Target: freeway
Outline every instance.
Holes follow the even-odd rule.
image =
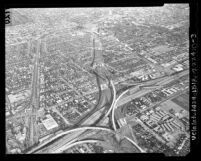
[[[113,99],[112,104],[105,116],[106,117],[109,115],[113,107],[116,100],[116,91],[113,81],[111,80],[110,82],[112,86],[113,92]]]
[[[117,99],[117,101],[115,97],[113,97],[112,105],[111,106],[108,113],[106,114],[109,115],[109,114],[111,111],[111,110],[113,111],[112,118],[113,118],[112,120],[114,129],[116,130],[114,119],[114,110],[116,107],[116,105],[119,100],[122,96],[128,92],[128,90],[124,91]],[[116,91],[114,85],[112,81],[109,82],[112,84],[113,90],[113,95],[117,94],[116,93]],[[40,145],[41,146],[37,147],[37,149],[47,144],[49,141],[45,143]],[[66,145],[72,143],[73,141],[73,139],[70,143],[69,140],[67,144],[66,142]],[[59,136],[55,136],[55,138],[57,138],[62,135],[58,135]],[[50,142],[55,139],[53,138],[49,140],[51,141]],[[97,109],[91,113],[92,115]],[[81,135],[84,131],[83,131],[79,134]],[[67,130],[66,134],[69,133]],[[65,131],[64,133],[63,135],[65,135]],[[78,130],[73,131],[75,132]],[[72,130],[71,132],[73,132]],[[74,141],[76,141],[75,139]],[[93,127],[92,128],[93,130]]]
[[[121,102],[118,102],[118,106],[120,106],[128,102],[134,98],[137,97],[139,97],[149,92],[160,88],[164,85],[169,83],[175,80],[175,79],[180,80],[178,79],[184,76],[189,74],[188,71],[184,71],[179,73],[178,74],[173,76],[169,76],[165,77],[167,79],[163,79],[159,81],[157,80],[155,80],[155,84],[152,83],[149,85],[146,83],[146,85],[140,84],[142,85],[135,86],[134,88],[132,87],[128,90],[132,91],[130,95],[127,96],[121,99]],[[154,86],[155,85],[155,88],[151,88]],[[133,90],[135,91],[133,93],[132,89]]]
[[[114,85],[112,81],[109,82],[111,83],[113,90],[113,100],[111,106],[105,116],[107,117],[111,112],[112,110],[112,121],[114,130],[116,131],[116,127],[114,119],[114,113],[116,106],[116,105],[119,100],[124,94],[128,92],[128,90],[123,92],[116,100],[116,90]],[[97,79],[97,83],[99,87],[99,100],[95,108],[88,113],[87,116],[83,117],[73,128],[80,126],[85,120],[90,118],[93,113],[97,111],[100,106],[101,108],[102,101],[100,101],[102,96],[103,96],[102,91],[100,87],[100,77],[97,73],[96,77]],[[82,130],[85,130],[85,128],[77,128],[75,129],[71,129],[73,130],[66,131],[50,139],[49,141],[42,144],[37,147],[37,149],[44,146],[45,145],[59,137],[67,134],[73,132],[71,133],[81,131],[81,132],[80,136],[82,134]],[[65,141],[64,141],[63,145],[59,145],[58,147],[54,147],[54,149],[59,149],[63,147],[65,144],[65,146],[67,145]],[[93,56],[94,58],[92,62],[92,66],[93,66],[95,59],[95,49],[93,48],[93,52],[94,56]],[[139,87],[146,88],[145,85],[145,83],[143,83],[139,85]],[[89,129],[92,128],[92,130],[95,130],[99,127],[93,128],[95,127],[88,127]],[[93,37],[93,47],[95,46],[95,40]],[[158,81],[156,80],[154,80],[153,83],[154,84]],[[71,145],[73,144],[69,144],[69,141],[68,140],[68,144]],[[36,102],[35,100],[34,98],[34,102]],[[101,45],[100,42],[99,44]],[[37,64],[36,66],[38,66]],[[76,141],[75,139],[74,141]],[[150,82],[149,83],[150,85]]]
[[[34,57],[35,58],[33,74],[32,86],[32,90],[30,104],[32,112],[32,115],[29,116],[29,128],[28,132],[27,139],[29,146],[30,146],[34,145],[37,141],[37,138],[36,139],[36,140],[33,138],[37,137],[35,121],[36,121],[36,114],[38,107],[39,100],[38,99],[38,84],[39,62],[40,55],[39,48],[40,50],[41,39],[48,35],[43,35],[39,41],[37,41],[37,49],[36,53]],[[83,122],[95,112],[97,111],[97,108],[94,108],[87,116],[80,120],[78,124],[75,125],[75,127],[80,125]],[[100,87],[99,76],[96,75],[97,79],[97,83],[99,87],[99,99],[98,104],[94,107],[99,107],[100,101],[101,100],[100,96],[102,95],[102,91]]]
[[[147,87],[143,89],[144,88],[140,89],[142,90],[136,89],[134,94],[131,94],[122,98],[121,101],[122,102],[117,102],[117,105],[118,107],[123,105],[124,104],[125,104],[131,100],[137,97],[139,97],[147,93],[157,89],[162,88],[162,86],[171,82],[175,80],[174,79],[167,77],[167,79],[160,82],[155,83],[158,85],[154,87],[156,88],[151,88],[154,86],[150,86],[150,89],[147,85]],[[178,79],[186,74],[187,76],[187,73],[185,72],[183,73],[182,73],[176,78]],[[160,84],[161,82],[161,86]]]
[[[126,136],[122,136],[129,141],[143,153],[145,152],[142,148],[138,146],[136,142]],[[62,146],[62,150],[64,147],[64,151],[65,150],[73,146],[74,145],[76,145],[80,143],[80,145],[82,141],[78,141],[77,143],[73,143],[77,140],[73,140],[75,141],[70,142],[63,147]],[[119,99],[124,93],[121,93],[123,94],[118,97]],[[127,91],[125,91],[126,94]]]
[[[93,139],[95,140],[86,140],[75,142],[71,144],[69,144],[62,149],[60,149],[54,152],[55,153],[61,153],[61,152],[70,148],[76,145],[87,143],[96,143],[101,141],[103,140],[97,140]]]
[[[66,131],[63,132],[49,139],[48,141],[41,144],[34,149],[33,149],[26,154],[32,153],[37,150],[51,142],[56,139],[60,137],[68,134],[71,133],[79,131],[82,131],[82,133],[86,130],[102,130],[107,131],[113,133],[114,133],[111,129],[100,127],[92,127],[88,126],[90,127],[84,127],[76,128]],[[61,144],[60,146],[62,146]]]
[[[112,113],[112,121],[114,129],[116,130],[116,127],[114,117],[114,112],[116,108],[116,104],[120,98],[121,97],[128,92],[128,90],[124,92],[119,96],[117,101],[116,101],[114,106],[112,110],[113,110]],[[159,104],[160,104],[165,101],[173,98],[177,96],[178,96],[178,92],[169,97],[161,101],[156,104],[151,105],[149,108],[149,109]],[[142,92],[140,91],[138,92],[133,95],[131,95],[132,99],[136,98],[134,97],[139,97],[139,95],[140,97],[139,92]],[[169,80],[167,77],[168,81],[165,81],[165,83],[164,82],[163,80],[162,85],[165,85],[166,83],[170,83],[171,81],[175,81],[173,80]],[[123,103],[123,104],[130,101],[130,99],[128,99],[124,102]],[[176,78],[179,79],[180,77],[180,76],[184,76],[183,74],[181,75],[178,77]],[[148,109],[147,107],[146,109],[140,111],[142,112]],[[179,94],[179,95],[183,93],[184,92],[186,91],[183,91],[183,92]],[[152,89],[155,90],[155,89],[156,88]],[[149,90],[146,91],[149,92]],[[133,116],[130,117],[133,118]],[[186,72],[185,74],[187,75]],[[131,96],[126,96],[129,97]],[[172,117],[174,117],[173,115]],[[159,83],[158,84],[159,86]],[[121,104],[122,106],[122,103]]]
[[[93,114],[99,110],[104,107],[105,101],[106,99],[104,94],[102,93],[104,92],[108,92],[104,90],[103,92],[101,88],[100,78],[97,73],[94,72],[95,76],[96,74],[97,83],[99,90],[99,96],[97,102],[97,103],[93,109],[83,117],[79,120],[79,122],[74,125],[74,127],[78,127],[82,125],[86,120],[90,119],[90,118]]]
[[[86,115],[79,120],[79,122],[74,125],[73,128],[79,129],[80,128],[75,128],[80,126],[85,122],[87,121],[85,120],[91,119],[89,120],[93,119],[90,117],[94,117],[93,115],[96,111],[100,110],[100,108],[104,107],[105,102],[106,98],[104,97],[107,95],[102,93],[101,84],[101,78],[100,80],[101,76],[98,73],[94,71],[93,73],[95,74],[97,80],[97,84],[99,89],[99,97],[97,103],[93,109]],[[40,148],[46,145],[52,141],[58,138],[71,132],[74,132],[70,130],[66,131],[64,131],[64,132],[51,138],[46,142],[41,144],[35,148],[28,152],[29,153],[35,151]],[[65,140],[64,143],[66,143]],[[93,56],[95,56],[94,54]],[[94,39],[93,40],[94,42]],[[94,59],[93,60],[94,62]]]
[[[79,138],[81,135],[82,134],[85,132],[87,131],[85,130],[101,130],[106,131],[110,133],[114,133],[115,132],[107,128],[99,127],[80,127],[82,128],[78,128],[70,130],[70,132],[67,132],[71,134],[68,138],[65,139],[65,141],[55,145],[51,148],[50,147],[49,151],[53,152],[58,149],[61,149],[67,145],[71,143],[68,142],[71,142],[72,143],[74,139],[74,141],[79,140]],[[66,141],[67,139],[67,143]]]
[[[111,106],[108,113],[107,114],[108,116],[112,109],[113,112],[112,113],[112,120],[114,129],[116,130],[116,128],[114,120],[114,111],[116,107],[117,102],[119,101],[122,96],[128,92],[128,90],[124,91],[117,99],[117,101],[115,97],[113,97],[112,105]],[[113,82],[111,80],[110,84],[111,83],[113,88],[114,94],[115,96],[116,92]]]
[[[174,76],[170,78],[168,77],[165,78],[167,79],[163,79],[155,84],[158,84],[155,86],[145,86],[145,87],[142,85],[141,84],[141,88],[145,88],[147,90],[144,90],[148,92],[145,93],[149,92],[149,88],[153,89],[151,90],[155,90],[155,89],[160,87],[161,89],[162,85],[164,85],[171,82],[172,81],[174,81],[175,76]],[[112,112],[112,121],[113,129],[116,131],[117,130],[115,122],[114,114],[115,110],[117,107],[116,105],[117,103],[120,99],[124,95],[130,90],[128,89],[122,93],[121,94],[115,101],[113,105],[112,103],[113,106],[111,106]],[[185,71],[181,73],[180,73],[176,76],[177,78],[178,79],[183,76],[189,74]],[[139,97],[139,96],[138,92],[136,90],[137,94],[136,92],[134,95]],[[137,146],[137,144],[133,141],[131,140],[129,141],[132,141],[135,146]],[[132,94],[131,98],[132,96],[132,100],[134,97]],[[142,148],[141,151],[142,153]],[[141,92],[140,90],[139,92]],[[127,97],[129,97],[128,95]],[[153,87],[155,88],[152,88]],[[148,90],[147,89],[148,87]]]
[[[36,121],[36,114],[38,107],[39,103],[38,96],[38,84],[39,66],[39,62],[40,54],[39,50],[40,48],[41,40],[38,40],[37,43],[37,48],[35,56],[35,60],[33,74],[32,87],[32,91],[30,99],[30,106],[32,111],[32,115],[28,116],[29,122],[29,126],[27,138],[27,144],[28,146],[32,146],[36,143],[38,142],[37,134]]]
[[[61,136],[61,135],[65,135],[65,134],[78,131],[85,129],[95,129],[93,130],[97,129],[101,129],[103,128],[99,128],[95,127],[96,128],[92,127],[86,127],[84,128],[79,128],[70,130],[65,132],[58,135],[53,138],[52,138],[49,140],[50,142],[55,139]],[[112,106],[111,104],[110,111],[112,110],[114,105],[127,91],[124,92],[119,96],[117,100],[115,99],[117,98],[113,97]],[[116,95],[116,91],[113,83],[111,80],[110,84],[111,82],[114,91],[114,95]],[[43,146],[48,143],[46,141],[45,143],[40,145],[41,148]],[[65,143],[64,142],[63,146],[67,146],[66,145],[69,144],[69,141],[67,144]],[[62,147],[62,145],[58,145],[60,146],[58,147]],[[108,131],[113,132],[111,130]],[[110,113],[109,111],[108,115]],[[82,133],[84,131],[80,132]],[[37,148],[39,148],[38,146]],[[116,131],[116,128],[115,129]]]
[[[137,86],[135,85],[142,86],[148,86],[156,84],[156,85],[161,84],[163,83],[164,85],[167,81],[172,80],[178,77],[183,77],[181,76],[185,75],[189,73],[189,70],[185,70],[177,73],[173,73],[172,75],[165,75],[161,77],[155,79],[143,81],[141,82],[129,83],[125,82],[121,82],[117,83],[120,84],[129,86],[133,87],[131,86]]]
[[[114,104],[112,108],[111,106],[112,110],[112,124],[115,131],[117,130],[114,118],[114,110],[115,112],[117,102],[119,101],[121,97],[129,91],[130,90],[127,90],[125,91],[116,99]]]
[[[145,94],[139,89],[145,89],[145,93],[149,92],[149,90],[155,90],[155,89],[163,87],[161,86],[165,84],[166,84],[172,81],[176,77],[178,78],[184,76],[186,74],[188,74],[188,71],[184,71],[182,72],[175,76],[176,75],[172,76],[170,76],[157,80],[159,79],[149,82],[151,83],[145,82],[138,85],[137,86],[138,88],[135,87],[138,91],[135,91],[135,94],[130,96],[132,99],[136,96],[138,96]],[[114,112],[117,107],[116,106],[117,103],[120,99],[122,97],[128,92],[129,92],[129,89],[128,89],[120,94],[118,98],[113,100],[115,102],[111,105],[110,109],[106,115],[107,116],[110,112],[111,109],[112,111],[112,122],[114,130],[116,130],[116,126],[114,118]],[[139,94],[138,90],[139,91],[140,90],[140,93],[142,94],[139,95]],[[115,88],[113,84],[113,88],[115,91]],[[156,86],[153,86],[154,85]]]
[[[136,147],[143,153],[145,152],[141,147],[136,144],[133,140],[126,136],[124,137],[129,141]]]
[[[93,59],[91,63],[91,67],[95,66],[94,65],[95,59],[95,52],[94,45],[95,47],[95,42],[94,38],[92,39],[93,43]]]
[[[104,106],[107,100],[110,99],[110,96],[107,96],[108,91],[109,93],[109,88],[105,90],[102,91],[101,86],[102,82],[104,82],[104,80],[108,80],[109,84],[111,84],[110,80],[106,74],[105,73],[105,68],[102,70],[104,71],[102,75],[101,72],[102,74],[101,69],[99,74],[99,70],[93,70],[93,73],[96,77],[98,87],[99,91],[99,95],[98,100],[96,105],[85,117],[81,118],[81,120],[73,127],[77,127],[81,125],[82,125],[82,123],[89,119],[92,114],[96,112],[102,108],[104,108]],[[100,41],[94,32],[95,31],[93,31],[89,33],[91,33],[93,46],[92,55],[93,59],[91,65],[93,69],[94,69],[96,62],[98,62],[98,64],[104,64],[103,61],[101,52],[102,48],[102,45]],[[98,53],[98,54],[96,53],[97,51]],[[102,68],[101,66],[100,68]],[[112,94],[112,91],[111,92]]]
[[[83,140],[75,142],[72,142],[63,146],[63,147],[52,152],[55,153],[59,153],[63,152],[63,151],[68,149],[76,145],[87,143],[90,143],[103,142],[103,140],[91,139],[89,140]],[[139,150],[141,150],[139,151],[143,153],[146,152],[133,141],[133,140],[126,136],[123,136],[123,138],[124,138],[130,142]]]
[[[93,73],[96,77],[96,79],[99,91],[99,96],[97,102],[97,103],[93,109],[84,117],[80,119],[78,123],[76,123],[74,127],[79,127],[84,122],[94,113],[103,107],[105,103],[105,96],[101,88],[101,84],[105,79],[104,77],[94,70]],[[92,37],[92,42],[93,46],[92,55],[93,59],[91,63],[91,67],[94,68],[94,65],[97,60],[99,62],[97,63],[103,62],[102,56],[101,53],[100,54],[96,54],[96,52],[97,50],[94,49],[97,49],[96,47],[97,45],[99,50],[98,51],[99,53],[102,49],[102,45],[98,38],[95,34],[94,32],[90,32]],[[108,91],[103,90],[106,92]],[[98,41],[95,41],[96,40]]]

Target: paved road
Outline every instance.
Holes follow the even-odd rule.
[[[160,88],[164,85],[169,83],[175,80],[180,78],[181,77],[189,74],[189,72],[187,71],[183,71],[183,72],[176,74],[178,75],[168,76],[162,79],[160,79],[160,82],[158,79],[153,81],[152,80],[150,84],[147,82],[138,85],[133,88],[134,89],[132,92],[134,94],[131,94],[125,97],[122,97],[121,102],[119,102],[118,101],[117,106],[120,106],[128,102],[137,97],[139,97],[145,94]],[[152,88],[153,87],[155,84],[155,88]],[[145,87],[149,87],[150,86],[151,88],[147,88]],[[132,90],[132,88],[130,89],[128,90]]]
[[[35,98],[37,98],[37,95],[35,95],[37,93],[37,89],[33,88],[34,89],[34,92],[33,93],[35,95],[35,97],[33,97],[34,100],[32,101],[36,103],[36,101]],[[92,111],[91,114],[93,114],[95,111]],[[95,40],[93,39],[93,42],[95,44]],[[37,64],[36,66],[38,66]],[[89,116],[91,116],[90,114]],[[79,126],[79,124],[77,124]],[[94,58],[95,61],[95,58]],[[86,119],[87,117],[85,118]],[[94,62],[93,63],[94,63]],[[35,77],[34,77],[35,78]],[[37,83],[36,83],[37,84]],[[116,92],[115,93],[116,93]],[[115,100],[116,100],[116,99]],[[98,102],[99,103],[99,102]],[[113,105],[113,104],[112,105]],[[113,106],[112,106],[113,107]]]
[[[101,79],[102,79],[99,75],[98,73],[94,72],[95,75],[97,79],[97,83],[99,90],[99,98],[97,102],[97,104],[90,112],[86,114],[86,116],[80,119],[78,123],[77,123],[72,127],[75,127],[73,128],[78,127],[84,123],[82,122],[84,122],[89,119],[89,120],[91,119],[89,118],[94,119],[90,117],[93,117],[93,114],[99,110],[101,109],[99,108],[105,108],[103,107],[106,102],[104,102],[108,99],[105,98],[105,94],[103,94],[103,91],[101,89]],[[44,144],[44,145],[51,141],[52,139],[50,140]],[[36,149],[40,148],[38,147],[42,147],[41,145],[40,146],[35,148]],[[98,47],[101,47],[101,45],[99,44],[100,46]],[[93,62],[95,60],[94,58]],[[65,140],[64,142],[66,142]]]
[[[28,116],[29,118],[29,122],[28,137],[27,141],[28,141],[29,146],[33,146],[34,144],[38,142],[37,128],[36,121],[36,117],[37,111],[39,107],[39,94],[38,96],[39,89],[38,85],[39,85],[38,79],[39,71],[39,67],[40,49],[41,40],[38,40],[37,43],[37,48],[35,56],[34,69],[33,73],[32,90],[30,102],[30,107],[32,111],[32,115]]]
[[[6,95],[6,101],[8,104],[10,108],[8,108],[9,114],[10,112],[10,117],[14,116],[13,115],[12,111],[11,110],[11,104],[7,94]]]
[[[77,138],[87,130],[91,129],[96,130],[104,130],[110,132],[114,132],[111,130],[106,128],[98,127],[80,127],[76,128],[72,128],[72,129],[61,133],[56,136],[55,136],[52,138],[48,140],[50,141],[46,142],[45,142],[40,145],[35,149],[34,149],[27,153],[31,153],[42,147],[50,142],[63,135],[65,135],[65,136],[57,141],[52,145],[51,144],[48,148],[47,146],[44,150],[43,149],[38,151],[46,151],[45,152],[49,151],[53,151],[57,149],[61,148],[67,144],[74,139],[79,139]],[[70,135],[67,135],[68,134]]]
[[[167,84],[167,79],[168,79],[170,78],[166,78],[166,81],[165,81]],[[119,100],[121,96],[124,96],[122,95],[117,99]],[[146,92],[150,90],[145,90]],[[170,79],[170,80],[171,80],[172,79]],[[163,81],[164,81],[164,80],[163,79]],[[126,93],[126,92],[125,91],[125,93]],[[115,100],[116,100],[116,99],[115,98]],[[111,109],[112,109],[112,108],[111,107]],[[113,115],[113,117],[114,117],[114,116]],[[113,121],[114,123],[114,120]],[[113,126],[114,126],[114,125],[113,124]]]

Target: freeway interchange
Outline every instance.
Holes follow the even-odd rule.
[[[121,8],[59,9],[27,9],[23,10],[11,9],[15,18],[11,26],[6,26],[6,112],[6,153],[11,154],[77,153],[162,153],[168,156],[183,156],[190,152],[190,132],[189,93],[192,88],[189,89],[189,42],[188,31],[189,7],[185,5],[164,5],[163,7],[143,9],[131,8]],[[177,17],[178,13],[182,13]]]
[[[38,146],[34,151],[32,149],[32,153],[33,152],[37,151],[37,149],[41,148],[50,142],[62,136],[64,136],[67,134],[71,133],[82,132],[78,135],[82,135],[86,130],[101,130],[110,132],[115,134],[115,131],[119,131],[118,130],[116,126],[115,119],[118,119],[114,117],[115,109],[117,108],[117,104],[125,94],[129,92],[129,89],[123,92],[119,95],[117,99],[116,98],[116,92],[115,87],[113,81],[110,81],[111,84],[113,88],[112,87],[114,95],[113,96],[112,103],[110,107],[107,111],[108,112],[103,114],[105,114],[103,118],[104,119],[110,115],[111,115],[112,121],[112,129],[95,126],[96,127],[92,126],[85,127],[87,126],[81,127],[73,128],[62,133],[61,133],[54,137]],[[61,152],[64,148],[65,146],[65,149],[72,147],[72,145],[82,144],[83,143],[88,142],[86,141],[82,142],[75,138],[74,137],[74,141],[73,139],[69,141],[65,144],[57,149],[61,149],[57,151]],[[126,136],[123,136],[129,141],[142,152],[146,152],[138,146],[133,140]],[[179,74],[177,75],[181,76],[187,73],[185,71]],[[166,79],[167,83],[169,79],[170,82],[171,80],[168,76]],[[159,84],[157,80],[155,80],[156,84]],[[164,81],[164,78],[161,82],[162,85]],[[153,84],[151,83],[150,87],[152,87]],[[89,141],[90,143],[92,141],[90,139]],[[98,140],[93,140],[92,142],[95,141],[97,141]],[[146,82],[146,87],[148,86]],[[143,87],[143,84],[140,85]],[[30,151],[29,153],[31,153]],[[89,118],[90,120],[90,117]]]
[[[102,93],[106,92],[108,92],[109,88],[103,91],[102,91],[101,87],[101,83],[105,81],[103,80],[108,80],[108,84],[112,84],[112,86],[113,92],[110,93],[114,93],[114,94],[111,107],[110,106],[109,111],[111,111],[113,106],[116,95],[116,93],[113,82],[109,80],[109,79],[106,75],[106,78],[103,78],[103,75],[99,75],[97,71],[93,70],[95,71],[93,72],[96,77],[97,81],[97,84],[99,88],[99,97],[96,106],[84,117],[77,123],[72,127],[77,129],[79,129],[75,131],[78,131],[83,129],[87,129],[86,127],[80,128],[78,127],[80,126],[88,120],[90,120],[90,117],[94,115],[92,114],[95,113],[99,110],[104,107],[106,99],[104,94]],[[60,137],[61,136],[66,134],[72,131],[73,133],[74,129],[70,130],[68,128],[68,130],[63,132],[58,135],[55,136],[48,140],[49,141],[41,144],[39,144],[35,149],[34,147],[31,151],[27,152],[30,153],[37,150],[46,145],[50,142]],[[97,57],[95,54],[95,49],[93,49],[93,58],[94,56],[91,66],[92,64],[92,68],[96,68],[96,63],[94,66],[94,62],[100,62],[99,54]],[[95,40],[94,34],[92,34],[93,44],[94,46],[94,38]],[[94,128],[91,129],[98,129],[100,129],[96,127]],[[100,50],[101,47],[97,48]],[[92,127],[88,127],[90,130],[91,128]],[[105,116],[107,117],[107,116],[109,113]],[[94,60],[97,59],[99,60]],[[100,46],[100,43],[99,44]],[[105,68],[104,69],[105,71]],[[76,128],[77,127],[79,128]]]
[[[34,147],[31,151],[28,151],[28,153],[32,153],[33,152],[38,150],[36,149],[40,149],[44,146],[48,144],[56,139],[69,133],[78,131],[86,129],[86,130],[90,129],[99,130],[104,130],[115,133],[114,132],[116,131],[108,129],[100,127],[100,128],[96,126],[97,127],[78,127],[84,125],[82,124],[89,121],[87,120],[90,120],[94,113],[99,112],[97,111],[103,108],[104,108],[105,103],[104,103],[107,99],[105,96],[109,89],[109,88],[102,91],[101,86],[101,85],[105,80],[108,81],[108,86],[111,85],[110,89],[111,93],[112,96],[113,94],[111,106],[110,105],[109,109],[107,113],[107,109],[104,109],[101,119],[98,120],[98,123],[96,120],[96,124],[97,124],[103,120],[107,117],[108,117],[112,110],[116,100],[116,90],[113,81],[107,76],[109,75],[103,75],[108,72],[104,70],[107,70],[104,68],[99,67],[101,54],[99,55],[95,54],[95,46],[94,46],[93,53],[93,57],[92,68],[96,70],[94,70],[94,75],[95,75],[97,79],[97,83],[99,88],[99,97],[97,105],[84,117],[76,124],[75,124],[71,130],[68,129],[68,130],[61,133],[49,139],[48,141],[38,145],[35,149]],[[102,47],[99,41],[97,42],[99,43],[95,43],[99,45],[98,49],[99,51],[103,50],[100,48]],[[92,34],[93,44],[94,45],[95,45],[94,41],[95,37],[96,39],[98,38],[93,35]],[[100,71],[103,70],[103,73],[102,71],[100,76],[98,73]],[[98,65],[94,63],[94,62],[98,62],[99,63]],[[97,66],[100,68],[97,70],[96,71]],[[34,96],[35,96],[33,93],[31,94]],[[104,112],[106,113],[104,117]],[[37,66],[37,62],[36,60],[36,64]],[[35,67],[36,68],[35,71],[38,69]],[[33,131],[32,129],[32,133],[33,135]],[[35,77],[34,81],[36,79]]]
[[[102,140],[88,139],[90,140],[78,140],[86,131],[91,130],[97,130],[106,131],[115,135],[120,135],[122,134],[118,133],[119,130],[116,125],[116,120],[119,119],[115,117],[115,109],[117,109],[119,105],[120,100],[124,99],[121,104],[125,104],[131,100],[127,98],[134,98],[139,96],[137,94],[140,90],[151,91],[160,87],[167,83],[172,81],[176,78],[188,74],[188,71],[184,71],[175,75],[170,76],[166,76],[152,80],[140,83],[132,84],[129,89],[127,89],[117,96],[118,91],[116,91],[115,84],[110,78],[106,67],[102,61],[101,55],[102,49],[102,45],[98,39],[97,34],[93,33],[92,32],[93,50],[93,59],[91,65],[94,74],[97,80],[97,84],[99,88],[99,97],[96,106],[84,117],[77,123],[72,127],[63,131],[63,132],[56,135],[52,137],[46,141],[40,143],[27,152],[27,154],[34,153],[41,153],[45,152],[54,153],[59,153],[73,146],[84,143],[97,142]],[[35,59],[34,72],[32,88],[31,102],[30,104],[32,108],[32,114],[30,118],[30,126],[29,133],[30,145],[33,146],[38,140],[33,138],[37,137],[35,134],[34,121],[38,105],[38,91],[37,93],[38,87],[38,65],[39,67],[38,61],[40,56],[40,52],[37,52]],[[141,152],[145,152],[145,150],[140,147],[136,142],[127,136],[121,135],[122,138],[124,138],[130,142]],[[107,118],[109,118],[109,124],[112,126],[103,126],[99,124]],[[132,88],[135,88],[136,95],[129,96],[125,96]],[[108,89],[101,89],[101,84],[105,83],[105,81],[108,81],[107,86],[108,84]],[[93,121],[94,117],[94,114],[99,113],[103,110],[100,115],[98,120]],[[110,106],[106,106],[105,103],[107,100],[111,100],[110,102]],[[54,146],[47,147],[52,143],[50,142],[54,142]],[[111,93],[109,98],[107,98],[107,93]],[[95,44],[99,46],[95,49]],[[86,126],[87,121],[92,123],[88,123]],[[41,43],[39,41],[38,45]],[[96,49],[99,51],[97,53]]]

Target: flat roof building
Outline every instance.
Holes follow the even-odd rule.
[[[47,118],[48,119],[43,120],[42,122],[46,129],[49,130],[54,129],[52,128],[58,127],[58,125],[56,121],[54,120],[52,116],[48,114],[47,116],[46,114]]]

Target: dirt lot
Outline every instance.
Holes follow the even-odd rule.
[[[189,94],[185,93],[173,99],[172,100],[172,101],[187,111],[189,111]]]
[[[173,108],[176,112],[180,112],[180,110],[184,109],[178,105],[170,100],[168,100],[164,102],[160,105],[161,109],[162,109],[168,112],[169,110]]]

